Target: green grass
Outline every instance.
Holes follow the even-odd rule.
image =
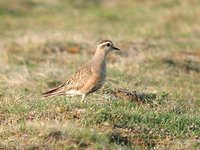
[[[24,0],[14,1],[9,0],[0,2],[0,111],[0,148],[7,149],[88,149],[200,149],[200,143],[200,54],[200,45],[199,41],[200,35],[200,4],[198,0],[175,0],[153,1],[126,0],[122,2],[115,0],[110,1],[92,0],[60,1],[52,0],[45,1],[37,0]],[[63,97],[57,97],[44,100],[41,95],[45,90],[58,85],[79,68],[84,63],[92,57],[97,40],[109,38],[122,50],[122,54],[109,54],[107,64],[107,79],[103,88],[97,92],[88,96],[84,104],[80,102],[80,97],[67,98]],[[116,91],[122,89],[132,92],[141,93],[142,102],[130,101],[126,96],[118,97],[113,96],[111,91]]]

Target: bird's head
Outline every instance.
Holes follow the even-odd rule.
[[[112,42],[109,40],[102,40],[97,43],[97,47],[100,51],[104,51],[106,54],[110,52],[111,51],[116,51],[114,50],[119,51],[120,51],[120,49],[114,46]]]

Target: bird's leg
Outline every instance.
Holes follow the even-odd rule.
[[[86,101],[84,101],[86,94],[82,94],[82,97],[81,102],[84,103]]]

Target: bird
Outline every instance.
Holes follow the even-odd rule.
[[[120,51],[120,49],[114,46],[113,42],[109,40],[99,40],[101,41],[97,42],[97,47],[94,56],[84,65],[64,82],[59,86],[55,88],[51,89],[46,92],[42,93],[43,97],[45,98],[50,97],[63,95],[68,96],[78,96],[76,95],[82,96],[81,101],[82,102],[84,102],[86,96],[96,91],[102,87],[105,82],[106,76],[106,57],[110,52],[115,51]]]

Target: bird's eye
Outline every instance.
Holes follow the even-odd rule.
[[[111,45],[109,42],[106,46],[110,47]]]

